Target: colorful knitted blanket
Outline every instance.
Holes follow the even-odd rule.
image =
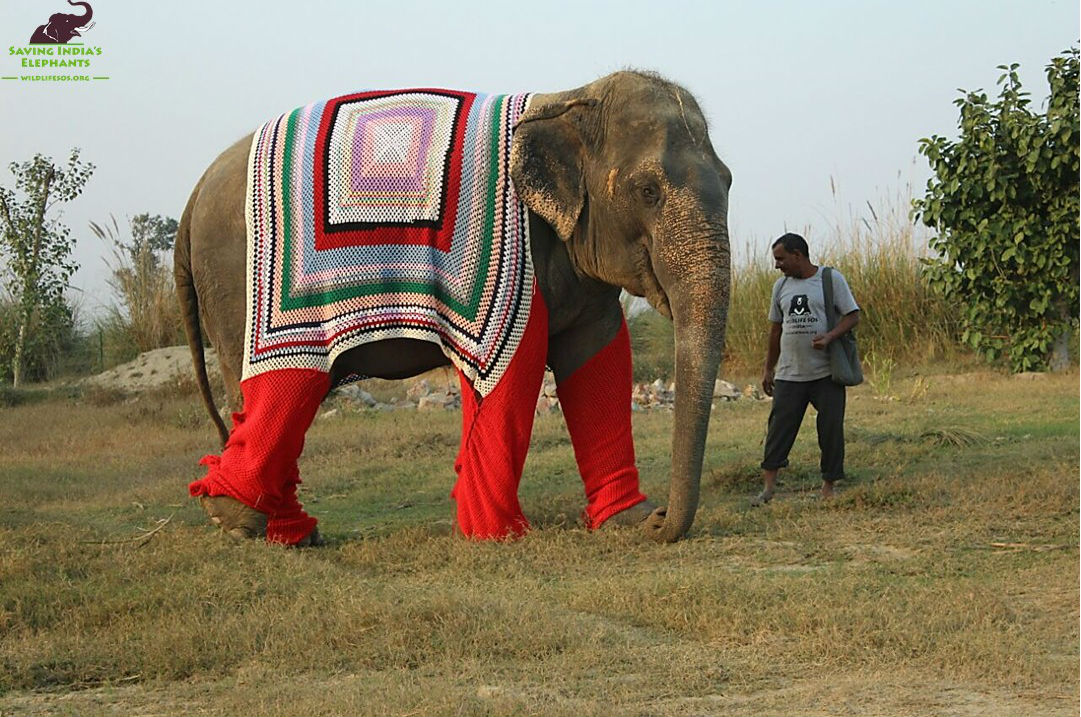
[[[341,353],[364,343],[391,338],[410,338],[436,342],[483,396],[493,389],[513,356],[529,316],[533,275],[529,246],[527,212],[510,185],[509,162],[512,128],[528,105],[529,95],[486,95],[438,89],[363,92],[305,106],[264,125],[255,134],[249,160],[246,210],[248,237],[248,308],[243,379],[277,369],[304,368],[328,372]]]

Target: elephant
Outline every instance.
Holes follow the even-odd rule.
[[[93,14],[93,8],[86,2],[78,2],[74,0],[67,0],[72,5],[81,5],[85,7],[85,12],[82,16],[70,14],[58,13],[51,15],[48,23],[37,28],[30,39],[30,43],[51,44],[66,44],[73,38],[81,35],[76,28],[84,28],[90,24]]]
[[[547,309],[546,350],[543,360],[560,382],[586,366],[626,328],[620,300],[621,290],[646,299],[659,312],[674,322],[676,393],[668,502],[660,508],[647,501],[622,511],[613,522],[634,525],[658,542],[675,542],[689,531],[698,508],[702,467],[714,385],[722,358],[730,288],[730,254],[727,212],[732,173],[714,151],[702,111],[691,92],[655,73],[624,69],[571,90],[533,95],[527,110],[513,128],[508,167],[515,191],[526,209],[536,288]],[[224,151],[202,175],[183,213],[176,240],[174,269],[179,299],[200,393],[225,445],[230,437],[215,405],[207,377],[203,333],[216,349],[232,403],[242,404],[241,378],[247,313],[245,196],[251,135]],[[445,351],[432,342],[393,338],[363,344],[335,358],[332,374],[404,379],[450,363]],[[226,530],[238,512],[216,512],[204,504],[213,521]],[[624,411],[629,427],[630,355],[628,344]],[[231,535],[250,537],[261,533],[238,523]],[[235,506],[239,513],[255,515],[251,507]]]

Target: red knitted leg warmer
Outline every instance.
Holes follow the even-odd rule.
[[[330,386],[329,374],[307,369],[288,369],[263,373],[241,382],[244,411],[233,414],[233,429],[221,456],[207,455],[200,462],[208,467],[207,476],[188,485],[191,496],[230,496],[255,509],[268,514],[267,541],[294,545],[311,532],[317,521],[305,513],[295,494],[300,481],[297,461],[303,449],[305,434]]]
[[[461,446],[455,465],[458,478],[451,496],[457,502],[457,528],[466,536],[478,539],[500,539],[524,534],[530,526],[518,502],[518,489],[530,440],[537,399],[543,378],[547,349],[547,309],[540,293],[534,286],[531,311],[523,337],[508,368],[493,391],[478,401],[468,380],[459,372],[462,390],[463,429]]]
[[[596,529],[613,515],[646,500],[639,487],[631,427],[631,356],[628,330],[625,321],[613,341],[557,386],[557,392],[571,438],[587,498],[585,516],[588,527]]]

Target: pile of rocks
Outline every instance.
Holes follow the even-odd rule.
[[[338,388],[333,392],[335,404],[339,409],[389,411],[396,410],[455,410],[461,407],[460,391],[457,385],[451,384],[434,388],[428,379],[420,379],[409,386],[403,400],[393,396],[387,401],[380,401],[358,384],[351,384]],[[334,409],[323,414],[327,417]]]
[[[659,409],[670,410],[674,408],[676,387],[674,383],[666,383],[660,378],[653,382],[635,384],[632,389],[632,411]],[[768,400],[759,387],[748,385],[741,389],[728,381],[716,380],[713,395],[714,401],[757,400]],[[561,412],[554,378],[551,373],[547,373],[538,399],[536,413],[540,415]]]
[[[658,379],[649,384],[642,383],[635,385],[632,391],[632,410],[646,410],[659,408],[670,410],[674,408],[676,385],[672,383],[665,384],[662,380]],[[721,401],[734,401],[743,399],[754,400],[768,400],[760,388],[749,384],[742,389],[734,384],[719,379],[715,382],[713,394],[714,402]]]
[[[356,383],[335,390],[335,408],[323,413],[325,417],[335,415],[338,409],[389,411],[394,410],[458,410],[461,406],[460,388],[452,382],[443,382],[440,386],[424,377],[410,384],[403,400],[395,397],[385,402],[379,401]],[[675,401],[675,384],[658,380],[651,383],[636,384],[632,391],[632,410],[673,410]],[[751,385],[741,388],[724,380],[717,380],[713,392],[714,402],[744,400],[769,400],[762,393],[760,388]],[[555,379],[551,372],[546,372],[536,404],[536,415],[559,414],[560,408]]]

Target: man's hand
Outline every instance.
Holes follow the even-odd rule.
[[[813,337],[812,342],[812,347],[817,350],[825,350],[832,341],[834,339],[827,333],[825,334],[820,334]]]
[[[766,395],[772,397],[774,388],[774,371],[768,369],[763,373],[762,386],[763,391]]]

